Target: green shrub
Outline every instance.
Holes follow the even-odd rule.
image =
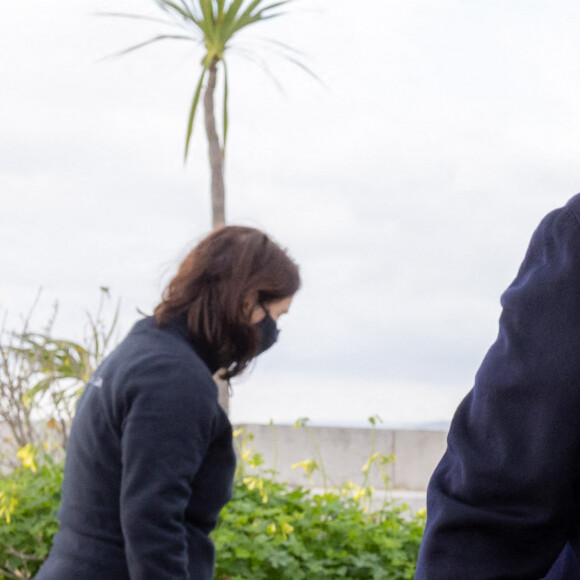
[[[349,482],[341,487],[314,494],[302,487],[294,488],[283,482],[276,481],[273,472],[259,472],[260,455],[245,448],[240,457],[240,467],[236,475],[233,500],[222,511],[219,525],[213,533],[217,553],[216,580],[243,580],[390,579],[395,580],[412,579],[424,526],[424,515],[413,516],[399,507],[386,503],[378,509],[368,510],[372,489]],[[32,578],[48,554],[53,537],[58,527],[56,513],[59,504],[64,464],[54,462],[47,453],[37,464],[35,448],[28,445],[20,449],[18,456],[24,466],[0,479],[0,579]],[[380,461],[380,454],[374,452],[362,471],[367,475],[369,466]],[[308,460],[301,463],[307,474],[315,462]]]
[[[110,323],[105,316],[106,303],[110,297],[108,288],[101,287],[101,295],[98,309],[94,317],[87,313],[88,323],[84,338],[80,341],[57,337],[52,334],[58,308],[56,304],[52,315],[41,332],[31,330],[31,320],[35,303],[19,329],[10,330],[1,325],[0,330],[0,422],[3,428],[2,445],[0,451],[0,473],[12,470],[20,465],[16,458],[17,450],[29,444],[39,447],[48,440],[54,454],[63,456],[68,440],[70,428],[77,401],[88,379],[113,346],[113,337],[119,314],[118,305]]]
[[[304,488],[292,489],[267,477],[239,479],[235,481],[234,500],[223,509],[219,526],[213,533],[217,555],[216,580],[278,580],[350,579],[412,579],[424,526],[424,517],[405,514],[401,508],[386,504],[379,510],[368,512],[361,506],[360,501],[338,489],[319,494],[312,494]]]
[[[63,473],[63,464],[53,462],[49,455],[45,456],[43,463],[39,468],[29,455],[24,455],[22,461],[29,466],[20,468],[0,479],[0,580],[11,578],[29,578],[33,576],[47,557],[53,537],[58,528],[56,513],[59,505]]]

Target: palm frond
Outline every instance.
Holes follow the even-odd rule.
[[[135,14],[127,13],[105,12],[97,12],[93,15],[100,17],[113,17],[142,20],[171,26],[176,26],[175,22],[172,22],[158,18]]]
[[[144,47],[160,41],[168,39],[181,40],[195,41],[195,39],[190,36],[182,35],[159,35],[146,41],[142,42],[104,58],[103,60],[119,57]]]
[[[271,4],[263,8],[258,12],[263,13],[267,11],[272,10],[279,7],[290,3],[293,0],[281,0],[281,1]]]
[[[241,47],[237,46],[234,48],[230,49],[232,53],[237,54],[241,57],[251,62],[259,67],[270,79],[280,92],[284,94],[284,90],[282,85],[274,75],[266,63],[266,61],[260,58],[255,56],[252,52],[244,49]]]
[[[283,58],[296,66],[311,77],[322,85],[326,87],[326,86],[320,77],[310,69],[303,63],[296,58],[288,55],[282,55]]]
[[[256,40],[264,43],[273,46],[301,57],[306,56],[303,52],[287,44],[277,40],[269,38],[261,37],[260,38],[256,38]],[[282,52],[279,53],[282,54]]]
[[[209,39],[213,38],[215,33],[216,25],[216,20],[214,15],[213,10],[212,0],[199,0],[199,4],[201,8],[203,15],[203,23],[206,30],[206,34]]]
[[[230,32],[230,36],[234,34],[238,30],[248,25],[253,15],[254,8],[255,10],[263,0],[253,0],[246,8],[242,13],[232,24]]]
[[[179,0],[182,5],[188,10],[192,17],[199,21],[203,18],[203,14],[199,10],[199,0],[189,0],[189,4],[187,0]]]
[[[266,48],[274,55],[298,67],[324,87],[326,88],[324,81],[299,58],[303,56],[303,53],[284,43],[272,39],[260,38],[259,40],[267,44]],[[238,44],[233,52],[237,52],[243,47]],[[246,54],[252,53],[252,50],[248,49],[243,49],[246,50]]]
[[[203,13],[199,15],[194,15],[193,11],[190,11],[191,16],[186,21],[195,25],[200,31],[205,41],[214,37],[214,28],[213,19],[207,19]]]
[[[187,128],[186,141],[185,147],[184,162],[187,160],[187,156],[189,151],[189,146],[193,129],[193,125],[196,112],[200,96],[203,83],[208,67],[204,66],[197,85],[195,91],[190,111]]]
[[[194,18],[187,5],[183,2],[181,2],[183,7],[178,6],[178,5],[170,0],[155,0],[162,10],[170,14],[179,14],[183,19],[188,20],[193,20]]]
[[[225,0],[216,0],[217,7],[218,11],[217,12],[216,20],[219,24],[223,18],[225,9]]]
[[[271,14],[266,13],[270,11],[289,3],[292,0],[284,0],[280,2],[277,2],[260,9],[256,12],[252,12],[259,5],[262,0],[254,0],[246,10],[236,21],[232,28],[231,33],[232,35],[244,28],[252,24],[263,21],[280,16],[282,12]]]
[[[239,14],[241,7],[242,9],[243,0],[239,1],[235,0],[229,5],[227,16],[223,23],[224,29],[227,31],[228,35],[231,35],[231,27],[241,19],[246,17],[262,0],[253,0],[249,6],[247,6],[241,14]]]
[[[237,15],[242,5],[244,0],[233,0],[229,6],[225,14],[220,26],[222,38],[224,46],[231,36],[230,28],[235,21]]]

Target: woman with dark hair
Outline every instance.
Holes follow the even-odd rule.
[[[216,524],[219,512],[231,497],[235,460],[230,422],[218,403],[217,387],[211,376],[218,371],[226,381],[244,371],[252,359],[271,346],[278,339],[277,318],[287,312],[300,283],[298,267],[278,245],[257,229],[230,226],[217,230],[196,246],[180,265],[177,275],[172,279],[153,315],[140,321],[95,372],[79,401],[68,445],[60,513],[60,526],[49,557],[35,578],[43,580],[211,580],[214,574],[214,548],[209,534]]]

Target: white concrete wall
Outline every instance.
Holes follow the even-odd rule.
[[[371,455],[373,434],[373,429],[318,427],[304,427],[296,429],[292,426],[276,426],[249,424],[236,426],[245,428],[245,432],[253,433],[254,439],[249,446],[262,454],[265,461],[264,467],[277,470],[281,479],[293,484],[309,485],[302,468],[291,470],[291,465],[306,459],[319,460],[313,438],[317,443],[330,484],[340,484],[350,480],[360,485],[363,479],[362,467]],[[387,469],[391,489],[424,492],[433,471],[446,449],[446,432],[374,429],[374,451],[395,455],[395,461]],[[379,490],[385,489],[378,467],[371,468],[368,484]],[[314,487],[323,487],[322,474],[318,471],[313,474]]]

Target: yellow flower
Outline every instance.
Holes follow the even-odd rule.
[[[0,517],[5,517],[7,524],[11,524],[11,514],[13,513],[18,501],[17,499],[13,497],[9,499],[4,492],[0,492]]]
[[[264,481],[261,477],[249,476],[242,479],[242,481],[247,488],[251,491],[255,489],[260,493],[263,503],[268,503],[268,494],[264,487]]]
[[[306,427],[309,422],[310,421],[308,417],[303,417],[296,420],[294,425],[294,429],[297,429],[302,427]]]
[[[294,527],[291,525],[285,522],[284,522],[280,525],[283,535],[285,535],[286,536],[294,531]]]
[[[256,485],[256,481],[254,477],[246,477],[242,480],[244,484],[245,485],[246,485],[249,490],[253,490],[254,489]]]
[[[380,452],[375,452],[367,461],[362,468],[363,473],[367,473],[369,470],[372,463],[381,455]]]
[[[346,491],[346,494],[351,493],[354,500],[359,500],[365,497],[371,497],[373,492],[373,488],[369,486],[370,487],[362,487],[351,481],[344,483],[343,492]]]
[[[311,459],[307,459],[293,464],[291,465],[291,469],[296,469],[302,467],[308,477],[316,470],[318,466],[315,460]]]
[[[244,432],[244,428],[240,428],[233,431],[233,437],[235,438],[242,434]]]
[[[35,461],[35,455],[30,442],[27,445],[19,449],[17,456],[23,463],[23,467],[28,468],[33,472],[37,472],[37,467]]]
[[[275,534],[277,530],[276,525],[273,523],[272,523],[268,525],[266,529],[267,533],[271,534]]]

